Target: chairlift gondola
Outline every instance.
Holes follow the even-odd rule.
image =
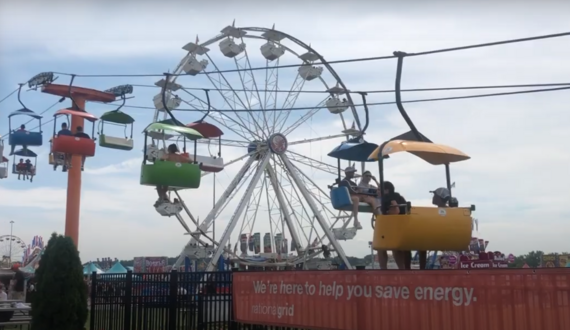
[[[196,140],[203,137],[200,133],[193,129],[187,127],[175,125],[170,125],[162,122],[152,123],[144,129],[145,141],[144,159],[142,165],[140,183],[141,185],[156,186],[167,186],[173,189],[195,189],[200,187],[201,172],[199,164],[194,159],[194,163],[179,163],[160,160],[162,154],[152,155],[147,152],[149,142],[147,138],[161,134],[183,139],[186,144],[186,140]]]
[[[130,85],[121,85],[105,91],[121,98],[122,104],[115,110],[104,113],[100,118],[99,145],[102,147],[121,150],[132,150],[134,146],[133,140],[134,118],[120,110],[126,104],[126,95],[133,93],[133,87]],[[104,134],[104,129],[105,123],[124,127],[124,138],[111,136]],[[130,124],[130,138],[128,135],[128,127]]]
[[[347,186],[340,186],[341,180],[341,160],[346,160],[350,162],[358,162],[362,163],[372,161],[367,158],[379,145],[367,142],[363,137],[369,124],[369,113],[366,98],[366,93],[362,92],[361,95],[363,102],[366,118],[366,122],[362,130],[357,137],[348,140],[343,142],[327,155],[337,159],[337,171],[338,175],[334,184],[329,186],[331,202],[333,208],[343,211],[353,211],[353,206],[349,189]],[[358,209],[359,213],[373,213],[373,209],[369,204],[361,202]],[[359,191],[358,194],[369,195],[377,198],[377,191],[368,191],[370,192]]]
[[[118,110],[114,110],[103,114],[100,118],[101,122],[100,123],[99,146],[107,148],[122,150],[132,150],[134,146],[133,139],[133,124],[135,120],[129,115]],[[124,127],[125,136],[124,138],[111,136],[104,134],[104,129],[105,123],[117,125]],[[128,127],[130,124],[130,138],[127,134]]]
[[[390,250],[405,251],[460,251],[470,244],[472,225],[471,213],[475,210],[475,206],[465,207],[450,204],[449,207],[412,207],[411,203],[407,201],[406,205],[398,205],[399,209],[405,208],[405,214],[388,214],[387,210],[382,210],[373,223],[374,231],[373,248],[380,251]],[[400,152],[408,152],[433,165],[444,165],[446,174],[446,185],[451,197],[450,163],[468,160],[470,157],[457,149],[434,143],[421,134],[412,121],[405,110],[401,98],[401,80],[404,57],[408,54],[401,52],[393,52],[398,59],[395,83],[396,105],[401,115],[409,126],[410,131],[383,143],[368,157],[372,160],[377,160],[379,167],[379,178],[380,190],[384,192],[384,161],[392,154]]]
[[[9,161],[6,157],[2,156],[0,156],[1,157],[0,162],[0,179],[4,179],[7,178],[8,174],[8,165]]]
[[[201,171],[216,173],[222,171],[224,168],[224,164],[223,159],[221,156],[221,137],[224,133],[217,126],[207,123],[203,121],[196,121],[185,126],[191,128],[200,133],[204,138],[209,139],[218,139],[218,151],[217,156],[209,156],[195,155],[195,161],[200,164]],[[195,148],[197,148],[196,145],[197,141],[195,139]]]
[[[43,141],[42,140],[41,122],[42,116],[38,115],[33,111],[27,108],[24,104],[21,99],[21,90],[24,84],[20,84],[18,91],[18,102],[21,104],[22,108],[13,112],[8,116],[9,132],[9,144],[12,148],[13,151],[16,146],[21,146],[25,147],[30,146],[41,146]],[[37,124],[38,131],[34,132],[32,131],[26,130],[24,125],[21,126],[20,129],[16,129],[12,130],[12,118],[16,116],[27,116],[38,121],[38,126]]]
[[[353,205],[348,187],[339,185],[341,181],[341,160],[346,160],[350,162],[367,162],[374,161],[367,158],[378,146],[377,144],[366,142],[362,137],[358,137],[344,142],[330,152],[328,156],[332,157],[337,159],[337,166],[338,176],[335,183],[330,188],[330,197],[333,208],[344,211],[353,211]],[[369,204],[361,202],[359,205],[359,213],[373,213],[372,207]],[[377,192],[375,191],[366,193],[359,191],[359,194],[365,194],[377,197]]]
[[[30,150],[26,148],[27,149],[22,149],[16,150],[13,154],[12,174],[19,175],[28,175],[32,176],[32,177],[36,175],[37,161],[37,154]],[[33,164],[28,168],[24,167],[26,163],[30,158],[34,158]],[[16,158],[20,156],[24,163],[19,163]],[[17,166],[21,166],[20,168]]]
[[[79,155],[87,157],[94,157],[96,145],[95,144],[95,122],[99,119],[91,114],[84,111],[68,108],[59,110],[54,115],[54,125],[52,143],[51,149],[52,153],[59,153],[71,155]],[[57,119],[62,116],[77,116],[92,123],[92,131],[91,138],[82,138],[71,135],[57,135]],[[76,129],[75,127],[71,128],[69,129]]]

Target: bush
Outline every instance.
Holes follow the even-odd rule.
[[[83,330],[86,322],[88,313],[87,306],[87,292],[83,278],[83,269],[78,252],[71,238],[53,233],[41,258],[38,268],[35,273],[36,281],[36,292],[32,300],[32,323],[31,330]]]

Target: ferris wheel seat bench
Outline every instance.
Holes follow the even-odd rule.
[[[173,189],[195,189],[200,187],[201,175],[201,171],[198,164],[184,163],[177,163],[168,161],[158,160],[156,162],[149,164],[143,164],[141,170],[140,184],[150,186],[167,186]]]
[[[92,139],[75,137],[76,136],[67,136],[61,135],[53,137],[52,142],[52,152],[57,153],[62,153],[66,154],[79,155],[89,157],[93,157],[95,154],[96,143]]]
[[[211,172],[215,173],[220,172],[224,169],[224,163],[223,158],[219,157],[215,158],[215,157],[202,156],[198,155],[196,157],[196,162],[199,163],[200,167],[201,170],[207,172]]]
[[[13,131],[9,136],[9,144],[12,145],[38,146],[41,146],[43,141],[42,134],[41,132],[32,132],[17,130],[19,131]]]
[[[134,142],[132,139],[124,138],[113,137],[102,134],[100,134],[99,139],[99,145],[102,147],[121,150],[132,150],[134,147]]]
[[[340,187],[333,187],[330,192],[330,196],[332,205],[334,209],[339,210],[345,211],[349,211],[349,212],[353,210],[353,204],[347,187],[342,186]],[[364,203],[360,202],[358,207],[359,212],[369,213],[373,213],[372,207],[368,203]]]
[[[12,174],[18,174],[31,175],[35,175],[36,173],[36,169],[33,165],[30,172],[26,170],[21,173],[20,174],[17,168],[17,164],[13,164],[12,167]]]
[[[411,207],[409,214],[397,215],[376,215],[373,242],[373,248],[379,250],[428,251],[432,250],[441,251],[461,251],[467,248],[471,239],[472,226],[471,209],[466,208]]]

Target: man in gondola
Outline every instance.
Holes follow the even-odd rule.
[[[66,172],[68,167],[67,165],[69,161],[70,157],[70,155],[64,155],[61,153],[55,153],[53,154],[54,160],[54,166],[53,164],[54,171],[57,170],[58,165],[57,162],[59,160],[63,157],[64,163],[62,171]],[[73,136],[73,133],[69,129],[67,123],[65,123],[65,122],[61,124],[61,129],[57,132],[57,137],[64,136]]]
[[[22,124],[18,130],[17,132],[19,132],[21,134],[26,132],[26,128],[24,124]],[[16,145],[11,145],[11,151],[9,155],[13,155],[14,154]],[[22,145],[23,149],[27,149],[27,147],[26,145]]]
[[[90,137],[88,134],[84,133],[83,128],[82,126],[77,126],[76,129],[76,134],[75,132],[74,136],[80,138],[90,139]],[[86,158],[85,156],[82,156],[82,165],[81,170],[83,171]]]

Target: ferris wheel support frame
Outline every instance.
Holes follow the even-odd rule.
[[[188,243],[185,246],[182,251],[173,268],[174,269],[178,269],[182,263],[186,255],[187,255],[186,250],[194,244],[196,244],[201,232],[207,232],[212,224],[219,210],[224,207],[229,198],[240,182],[244,177],[246,173],[254,162],[256,157],[250,157],[242,167],[236,176],[218,200],[215,205],[205,218],[200,224],[198,228],[198,233],[192,236]]]
[[[335,249],[338,255],[343,261],[348,269],[352,268],[349,261],[346,256],[343,249],[328,226],[326,221],[319,210],[312,197],[310,192],[307,190],[302,181],[298,176],[295,169],[293,164],[291,163],[286,154],[282,154],[278,156],[280,157],[296,185],[307,202],[317,220],[321,226],[325,234]]]
[[[225,229],[219,242],[219,245],[211,259],[206,269],[206,272],[210,272],[215,269],[219,258],[223,252],[224,248],[228,241],[232,232],[236,226],[252,195],[254,190],[264,171],[271,157],[271,153],[267,152],[260,163],[243,196],[237,208]]]
[[[281,207],[282,213],[290,233],[292,239],[298,252],[303,252],[304,250],[300,243],[299,236],[296,231],[292,219],[291,220],[289,209],[284,199],[280,185],[278,183],[277,177],[273,168],[267,165],[266,170],[270,180],[270,182],[276,195],[278,201]],[[276,252],[281,253],[277,249],[281,248],[276,246]]]

